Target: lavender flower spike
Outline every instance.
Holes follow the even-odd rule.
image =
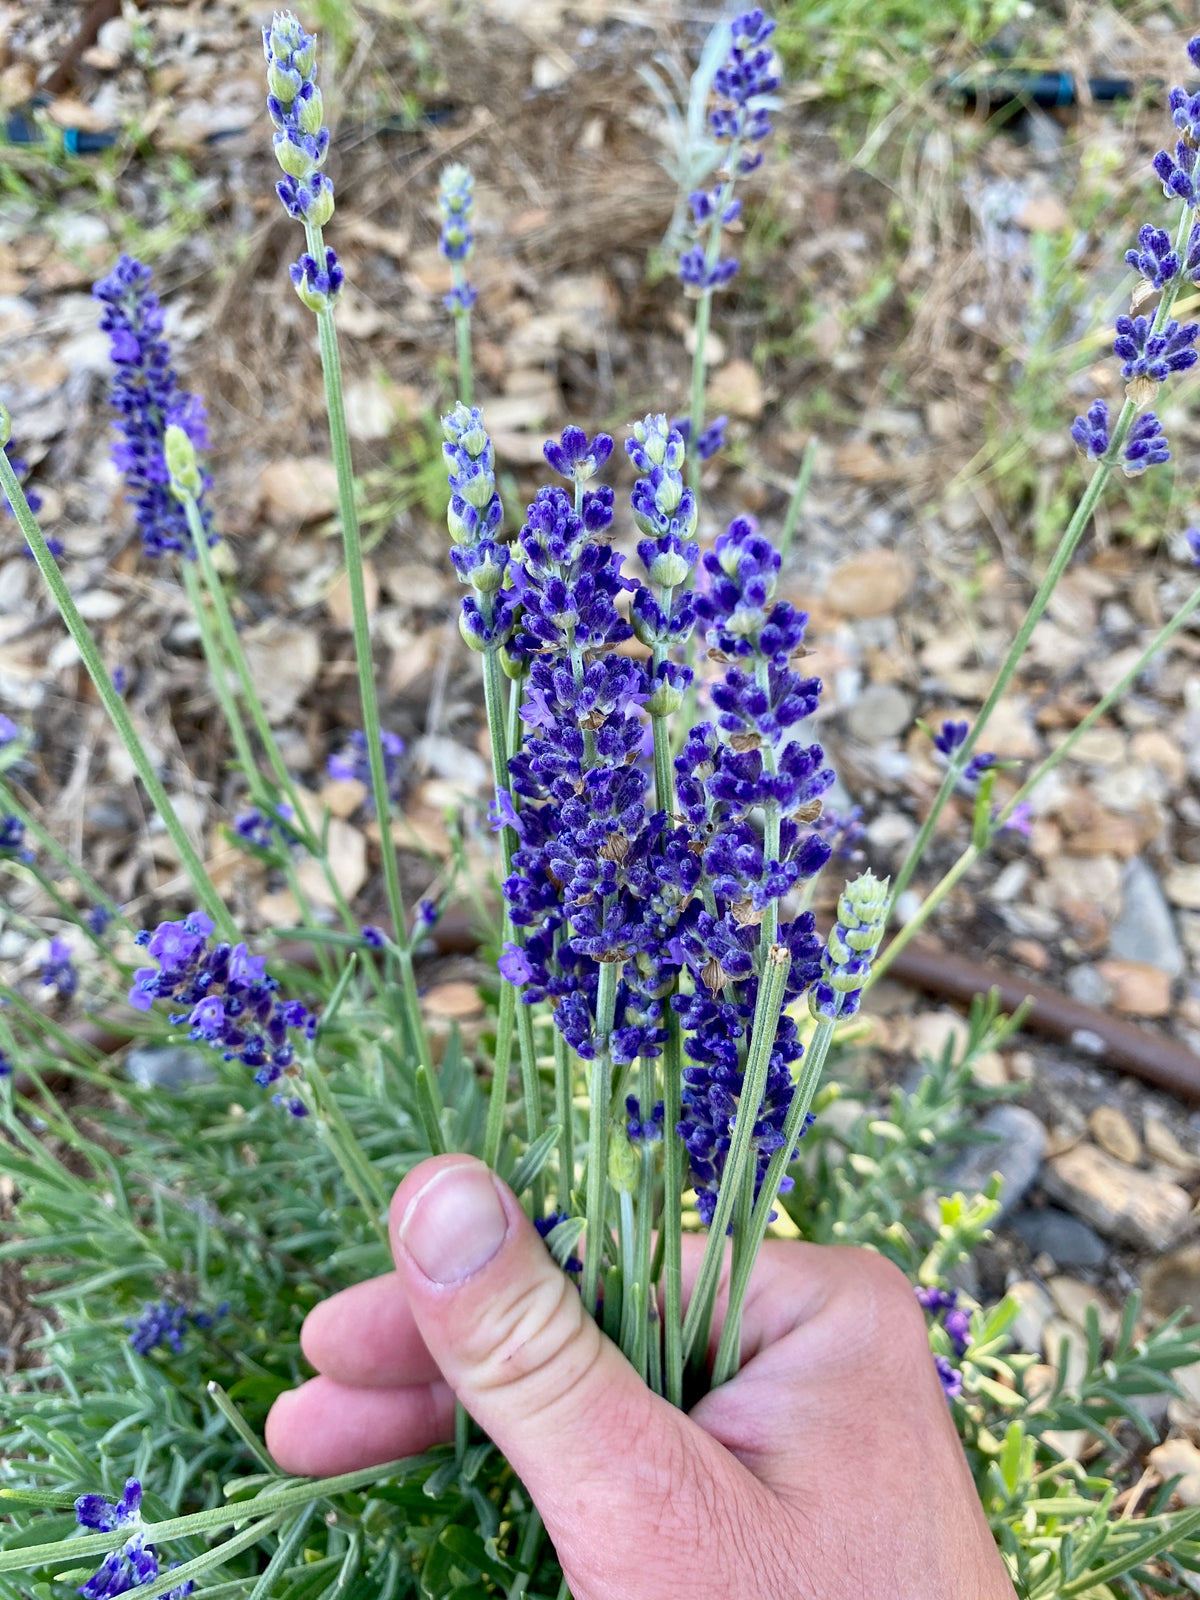
[[[168,427],[178,427],[197,450],[209,447],[204,402],[180,388],[163,333],[163,318],[157,297],[150,291],[151,270],[127,254],[121,256],[114,271],[94,285],[93,294],[104,306],[99,328],[109,335],[116,374],[110,398],[121,440],[113,447],[112,459],[125,478],[146,555],[157,557],[168,551],[179,551],[195,558],[184,509],[171,492],[164,447]],[[210,512],[204,504],[204,495],[212,483],[207,473],[199,471],[195,495],[209,543],[215,543]]]
[[[277,185],[278,196],[291,217],[322,228],[334,213],[333,184],[321,171],[329,149],[329,129],[324,125],[322,96],[316,85],[316,39],[307,34],[292,12],[276,13],[270,27],[263,30],[264,53],[267,63],[268,111],[276,130],[273,142],[276,158],[285,175]]]
[[[810,1009],[815,1017],[830,1020],[855,1014],[876,952],[882,937],[888,908],[890,880],[879,880],[869,870],[846,886],[839,900],[837,921],[830,933],[822,958],[822,973],[810,994]]]

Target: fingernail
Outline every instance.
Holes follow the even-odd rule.
[[[506,1235],[508,1224],[489,1169],[480,1162],[445,1167],[431,1177],[409,1204],[399,1227],[399,1238],[422,1272],[436,1284],[459,1283],[484,1266],[497,1252]]]

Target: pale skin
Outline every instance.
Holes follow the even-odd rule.
[[[390,1232],[397,1270],[337,1294],[310,1312],[301,1335],[305,1355],[320,1375],[278,1399],[267,1422],[267,1446],[284,1472],[327,1476],[414,1453],[452,1437],[456,1395],[511,1461],[541,1512],[576,1600],[863,1600],[1016,1600],[986,1524],[929,1350],[924,1318],[906,1278],[888,1262],[864,1250],[767,1241],[747,1295],[739,1373],[684,1414],[651,1393],[592,1320],[509,1190],[475,1159],[452,1154],[425,1162],[403,1181],[392,1203]],[[685,1239],[685,1294],[698,1267],[700,1239]]]

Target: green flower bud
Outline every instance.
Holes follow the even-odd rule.
[[[297,120],[305,133],[314,136],[318,134],[323,124],[323,100],[320,90],[314,87],[313,93],[302,105]]]
[[[608,1176],[611,1186],[619,1193],[634,1193],[637,1187],[640,1169],[640,1159],[637,1151],[622,1130],[614,1129],[610,1137],[608,1156]]]
[[[507,678],[519,682],[525,675],[527,671],[527,664],[525,660],[510,653],[508,645],[503,645],[499,648],[498,657],[501,668]]]
[[[689,565],[681,554],[671,551],[664,551],[655,556],[648,569],[648,575],[652,583],[665,588],[674,588],[684,583],[691,569]]]
[[[459,630],[465,644],[473,651],[477,653],[485,653],[489,647],[488,642],[475,631],[467,614],[464,610],[460,610],[459,617]]]
[[[267,83],[269,92],[277,98],[282,106],[286,108],[294,102],[303,81],[299,73],[283,66],[277,61],[270,61],[267,70]]]
[[[665,716],[674,714],[682,706],[684,697],[681,691],[664,682],[660,682],[645,702],[645,709],[652,716]]]
[[[309,152],[293,139],[289,131],[280,131],[273,136],[274,152],[279,166],[287,174],[298,179],[310,176],[317,166]]]
[[[198,496],[202,489],[202,482],[193,443],[183,428],[175,424],[168,424],[164,433],[164,457],[173,492],[177,498]]]
[[[487,433],[482,423],[482,415],[459,400],[452,412],[442,418],[443,435],[449,443],[459,445],[470,458],[475,459],[484,453],[489,442]]]

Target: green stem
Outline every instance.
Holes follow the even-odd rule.
[[[18,522],[108,716],[112,722],[174,846],[199,902],[220,930],[221,937],[235,942],[238,933],[229,913],[209,878],[199,854],[188,836],[132,722],[126,707],[114,686],[95,643],[38,526],[6,454],[0,448],[0,487],[9,500]]]
[[[834,1030],[834,1021],[822,1017],[810,1041],[801,1073],[796,1085],[783,1130],[783,1142],[773,1155],[752,1212],[747,1230],[732,1273],[728,1306],[713,1372],[714,1388],[736,1374],[739,1365],[742,1317],[746,1291],[781,1183],[793,1158],[825,1064]]]
[[[701,1265],[683,1326],[682,1352],[685,1362],[695,1353],[698,1364],[703,1362],[733,1207],[742,1185],[754,1183],[754,1130],[765,1087],[792,956],[785,946],[775,945],[769,949],[764,972],[761,977],[749,1051],[730,1149],[726,1161]]]
[[[1124,675],[1101,699],[1052,753],[1044,759],[1025,782],[999,810],[990,831],[989,842],[1050,772],[1068,757],[1076,744],[1124,695],[1154,658],[1200,607],[1200,588],[1188,600],[1163,627]],[[875,982],[890,966],[896,957],[928,921],[937,907],[981,855],[981,849],[972,842],[925,898],[912,919],[899,931],[875,961],[865,987]]]
[[[706,372],[706,353],[711,317],[713,290],[709,288],[702,291],[697,299],[694,326],[695,347],[693,352],[689,417],[690,423],[687,458],[689,487],[698,494],[702,467],[698,444],[703,425]]]
[[[569,1215],[571,1207],[571,1195],[575,1182],[573,1107],[573,1089],[572,1052],[559,1028],[553,1027],[555,1087],[555,1116],[560,1128],[559,1144],[557,1209]]]
[[[497,1040],[484,1140],[483,1157],[485,1163],[494,1169],[498,1163],[505,1126],[509,1072],[511,1064],[514,1013],[517,1002],[515,986],[502,979],[497,1024]]]
[[[372,1164],[366,1155],[317,1062],[312,1059],[305,1063],[303,1082],[308,1085],[317,1111],[342,1171],[378,1237],[386,1249],[390,1248],[386,1226],[381,1220],[388,1210],[388,1197]]]
[[[355,1491],[400,1475],[407,1476],[425,1466],[436,1464],[436,1456],[412,1456],[324,1479],[309,1479],[297,1484],[285,1479],[283,1487],[266,1489],[253,1496],[191,1514],[143,1524],[147,1543],[160,1543],[170,1539],[215,1532],[252,1519],[262,1519],[312,1504],[335,1494]],[[0,1551],[0,1573],[42,1568],[63,1561],[101,1556],[126,1543],[127,1530],[119,1528],[111,1532],[75,1537]],[[236,1482],[226,1485],[226,1493],[236,1488]],[[5,1490],[0,1488],[0,1501],[8,1497]]]
[[[648,1344],[650,1329],[648,1310],[654,1292],[651,1280],[651,1260],[655,1213],[655,1142],[644,1138],[641,1142],[641,1160],[637,1201],[636,1261],[631,1281],[637,1286],[640,1314],[633,1330],[633,1345],[629,1352],[633,1365],[643,1379],[647,1378]],[[651,1114],[655,1095],[655,1071],[653,1058],[643,1057],[640,1062],[639,1075],[640,1108],[643,1120]]]
[[[508,765],[508,732],[505,725],[502,688],[503,680],[497,651],[489,650],[483,654],[484,691],[495,789],[508,791],[510,784]],[[530,1007],[518,1002],[516,1008],[517,1033],[528,1142],[532,1143],[542,1132],[541,1086],[538,1073]],[[505,879],[511,876],[515,838],[512,828],[506,824],[500,830]],[[504,938],[519,945],[523,942],[506,909],[504,924]],[[540,1177],[533,1186],[534,1215],[541,1215],[542,1183]]]
[[[594,1315],[597,1307],[600,1269],[604,1244],[607,1235],[608,1159],[612,1088],[612,1066],[609,1036],[613,1026],[619,966],[618,962],[602,962],[599,966],[596,1033],[596,1055],[591,1065],[587,1181],[585,1256],[581,1291],[585,1308]]]
[[[802,507],[806,498],[815,464],[818,442],[815,436],[807,443],[789,503],[779,541],[779,549],[782,563],[786,564]]]
[[[676,1129],[682,1114],[681,1102],[682,1074],[681,1031],[678,1015],[671,1008],[666,1015],[667,1037],[663,1054],[664,1144],[663,1184],[664,1200],[662,1226],[664,1241],[663,1287],[664,1291],[664,1382],[666,1397],[671,1404],[681,1408],[683,1383],[682,1318],[682,1234],[680,1204],[683,1186],[683,1143]]]
[[[473,369],[471,339],[471,314],[469,309],[459,308],[453,313],[455,325],[456,346],[459,380],[459,398],[469,408],[473,403]],[[457,291],[466,283],[464,267],[461,262],[454,260],[451,264],[452,287]]]
[[[409,1025],[422,1063],[428,1064],[429,1056],[408,939],[407,915],[399,876],[398,856],[390,825],[391,806],[381,739],[381,728],[374,680],[370,629],[363,574],[363,557],[355,499],[353,471],[344,402],[339,349],[333,308],[327,303],[316,315],[333,459],[338,481],[338,501],[350,598],[357,672],[373,797],[380,830],[380,845],[387,899],[397,945],[401,949],[400,966]],[[306,222],[306,241],[315,260],[326,260],[321,230]]]

